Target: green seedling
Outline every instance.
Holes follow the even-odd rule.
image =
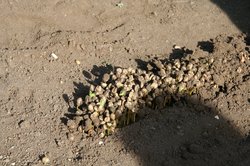
[[[99,105],[102,107],[104,107],[105,103],[106,103],[106,99],[104,98],[103,97],[100,101]]]
[[[107,127],[107,129],[105,131],[105,136],[108,136],[113,134],[114,132],[114,130],[112,130],[112,127]]]
[[[110,129],[106,129],[108,130],[105,130],[105,135],[107,136],[111,135],[111,133]]]
[[[197,88],[191,88],[187,90],[187,94],[191,96],[192,95],[197,93]]]
[[[119,96],[125,96],[126,94],[126,90],[124,88],[120,91]]]
[[[184,94],[186,90],[186,88],[182,86],[179,86],[177,90],[178,93],[180,94]]]
[[[89,96],[92,98],[96,96],[97,95],[93,92],[89,91]]]

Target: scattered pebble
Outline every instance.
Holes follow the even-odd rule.
[[[154,11],[150,13],[152,14],[151,15],[155,16],[159,15]]]
[[[78,60],[75,61],[77,65],[80,65],[82,63]]]
[[[68,138],[70,141],[74,141],[75,137],[74,137],[73,133],[69,133],[68,136]]]
[[[242,68],[240,67],[237,68],[239,69],[235,70],[239,73],[243,72],[242,71]]]
[[[243,63],[244,63],[246,59],[246,55],[242,52],[239,54],[241,55],[240,62]]]
[[[105,84],[110,78],[110,75],[106,73],[104,74],[102,79]]]
[[[125,5],[121,2],[120,2],[115,5],[120,8],[121,8]]]
[[[44,156],[42,159],[43,164],[47,165],[48,163],[49,165],[50,159],[46,156]]]
[[[218,120],[219,120],[219,116],[217,114],[214,118]]]
[[[100,139],[101,138],[104,138],[105,136],[105,134],[103,132],[99,134]]]
[[[68,120],[67,125],[69,128],[69,129],[73,130],[77,128],[78,127],[76,123],[74,123],[76,122],[72,120]]]
[[[58,57],[55,53],[51,53],[51,55],[50,56],[56,60],[58,59]]]
[[[78,107],[82,105],[83,103],[83,99],[81,97],[77,99],[77,105]]]
[[[175,44],[174,49],[181,49],[181,46],[176,45]]]
[[[97,144],[102,145],[105,143],[103,141],[98,141],[100,142]]]

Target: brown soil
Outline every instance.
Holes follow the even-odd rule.
[[[10,0],[2,0],[0,4],[1,13],[0,18],[0,125],[0,165],[43,165],[40,158],[46,154],[50,160],[49,165],[234,165],[246,166],[250,164],[250,142],[249,138],[250,126],[249,50],[250,38],[239,34],[243,32],[249,32],[250,3],[244,0],[236,4],[232,1],[215,0],[211,1],[177,0],[168,1],[154,0],[122,1],[123,5],[117,7],[118,1],[96,1],[50,0],[37,1],[27,0],[20,1]],[[131,67],[140,67],[142,62],[154,57],[167,58],[177,58],[183,54],[172,49],[174,45],[185,47],[194,52],[192,56],[216,56],[219,89],[215,95],[208,89],[200,89],[200,97],[189,100],[185,103],[177,103],[173,106],[155,114],[151,114],[137,122],[119,130],[113,135],[105,139],[101,145],[100,139],[82,139],[81,135],[75,135],[73,141],[67,137],[68,130],[65,122],[73,108],[76,97],[84,95],[90,80],[98,79],[101,74],[109,71],[112,66]],[[50,56],[52,52],[58,56],[57,61]],[[241,60],[244,54],[245,61]]]

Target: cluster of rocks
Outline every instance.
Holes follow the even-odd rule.
[[[183,96],[191,95],[197,91],[200,87],[209,85],[216,87],[210,70],[213,66],[214,61],[213,57],[206,57],[193,59],[192,56],[188,56],[181,59],[168,60],[154,59],[147,63],[147,70],[128,68],[116,68],[113,72],[104,74],[101,83],[98,85],[91,85],[89,93],[85,98],[77,98],[77,109],[75,119],[68,121],[68,126],[71,131],[77,130],[83,132],[89,136],[98,136],[102,138],[114,132],[117,127],[121,127],[127,125],[136,121],[136,118],[142,109],[146,107],[156,111],[164,108],[172,102],[177,101]]]

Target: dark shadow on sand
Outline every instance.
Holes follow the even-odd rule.
[[[143,117],[139,117],[137,122],[121,129],[117,135],[123,143],[127,153],[131,153],[137,156],[139,165],[146,166],[228,166],[246,166],[250,165],[250,137],[244,137],[239,132],[230,122],[230,121],[221,115],[214,105],[202,99],[202,97],[197,94],[191,96],[187,95],[181,96],[174,94],[175,96],[179,96],[179,101],[172,99],[172,104],[161,110],[146,108],[144,112]],[[141,60],[137,60],[138,66],[142,70],[146,68],[147,62]],[[222,90],[220,93],[224,93]]]
[[[228,16],[235,25],[244,33],[250,33],[250,1],[248,0],[237,0],[239,1],[231,0],[211,0],[211,1],[223,10]]]
[[[198,98],[188,97],[182,101],[177,103],[162,110],[149,110],[147,115],[142,119],[135,123],[122,129],[118,135],[123,143],[127,152],[137,156],[139,165],[146,166],[223,166],[246,166],[250,165],[250,143],[249,138],[243,138],[237,130],[231,125],[227,119],[220,115],[218,111],[213,106],[204,104]]]

